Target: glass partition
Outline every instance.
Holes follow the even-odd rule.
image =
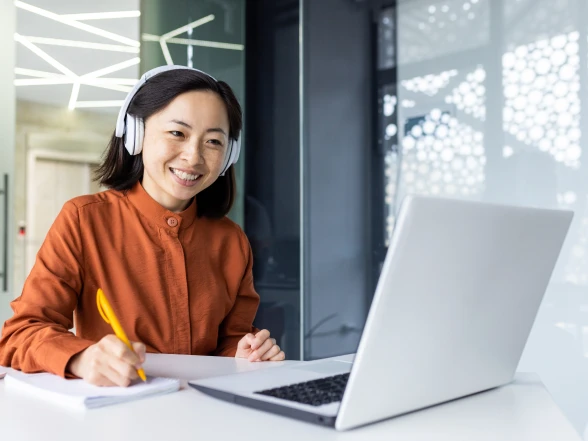
[[[164,0],[146,0],[141,3],[141,73],[160,65],[175,64],[193,67],[204,71],[218,79],[227,82],[234,91],[243,108],[245,108],[245,59],[244,55],[245,31],[245,0],[210,0],[202,1],[176,0],[172,2]],[[242,190],[244,186],[244,160],[235,164],[238,192],[230,217],[242,226],[244,225],[244,198]],[[242,142],[241,155],[245,156],[246,143]]]
[[[588,423],[588,295],[587,200],[586,133],[588,117],[585,107],[588,102],[588,5],[586,0],[535,1],[531,0],[431,0],[399,2],[397,8],[380,9],[380,21],[391,15],[397,16],[397,70],[396,97],[391,91],[383,108],[397,102],[399,149],[388,148],[384,174],[389,179],[382,202],[389,220],[379,233],[387,238],[391,234],[398,203],[405,194],[419,194],[574,210],[575,217],[518,369],[538,372],[557,403],[582,435]],[[382,124],[380,137],[397,132]],[[379,46],[388,44],[380,38]]]

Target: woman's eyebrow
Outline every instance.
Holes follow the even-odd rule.
[[[225,132],[222,128],[210,128],[206,130],[207,133],[214,132],[222,133],[223,135],[227,136]]]
[[[175,119],[173,119],[169,122],[172,122],[186,127],[190,129],[192,129],[192,126],[191,126],[187,123],[183,121]]]

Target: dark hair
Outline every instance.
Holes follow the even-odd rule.
[[[159,73],[148,80],[139,90],[131,102],[127,112],[146,121],[149,117],[163,109],[180,94],[194,90],[211,91],[217,94],[223,101],[227,110],[229,122],[229,139],[236,141],[242,128],[242,110],[230,86],[222,81],[217,81],[207,75],[194,70],[185,69],[179,69]],[[102,163],[95,173],[95,178],[103,186],[121,191],[129,190],[142,178],[144,169],[142,155],[130,155],[125,148],[123,139],[116,137],[113,132]],[[198,215],[211,218],[221,218],[229,212],[233,204],[235,196],[235,173],[232,165],[223,176],[219,176],[215,182],[196,196]]]

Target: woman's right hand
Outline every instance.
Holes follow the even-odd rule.
[[[97,343],[72,357],[69,362],[66,370],[72,374],[96,386],[116,386],[127,387],[138,377],[137,370],[144,363],[146,349],[144,344],[137,342],[131,342],[135,354],[118,338],[113,334],[104,337]]]

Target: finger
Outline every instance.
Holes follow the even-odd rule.
[[[92,355],[89,365],[88,373],[84,377],[84,379],[92,384],[100,386],[125,386],[131,383],[129,379],[125,380],[123,376],[110,366],[113,361],[121,363],[119,359],[97,348],[97,350]]]
[[[134,366],[125,363],[116,357],[112,357],[103,366],[101,373],[111,381],[115,385],[121,387],[126,387],[130,385],[134,379],[138,378],[138,375]]]
[[[266,361],[279,354],[281,351],[280,347],[277,345],[273,345],[261,358],[261,360]]]
[[[260,347],[251,353],[249,357],[248,356],[249,361],[256,361],[261,359],[263,355],[264,355],[274,346],[273,339],[267,339]]]
[[[144,363],[145,359],[146,351],[146,347],[143,343],[139,342],[132,342],[133,349],[139,359],[140,364]]]
[[[100,373],[101,372],[94,371],[89,374],[87,378],[83,379],[90,384],[101,387],[108,387],[115,386],[115,384],[105,376]]]
[[[264,329],[256,334],[254,340],[251,345],[252,349],[256,349],[262,345],[270,336],[270,332],[268,330]]]
[[[120,377],[123,382],[130,382],[138,378],[137,370],[140,366],[139,364],[135,365],[129,364],[122,360],[115,357],[112,357],[108,362],[108,366],[116,372]]]
[[[285,360],[285,353],[282,351],[280,351],[277,355],[269,359],[269,361],[281,361]]]
[[[101,373],[101,364],[99,359],[94,356],[89,360],[88,366],[88,370],[84,374],[83,379],[87,382],[93,385],[100,386],[105,386],[109,385],[110,381]]]
[[[239,349],[249,349],[255,338],[254,334],[248,333],[239,341],[238,346]]]
[[[103,338],[100,342],[104,351],[109,354],[129,364],[134,366],[140,364],[140,361],[138,356],[118,338],[114,335],[110,335]]]

